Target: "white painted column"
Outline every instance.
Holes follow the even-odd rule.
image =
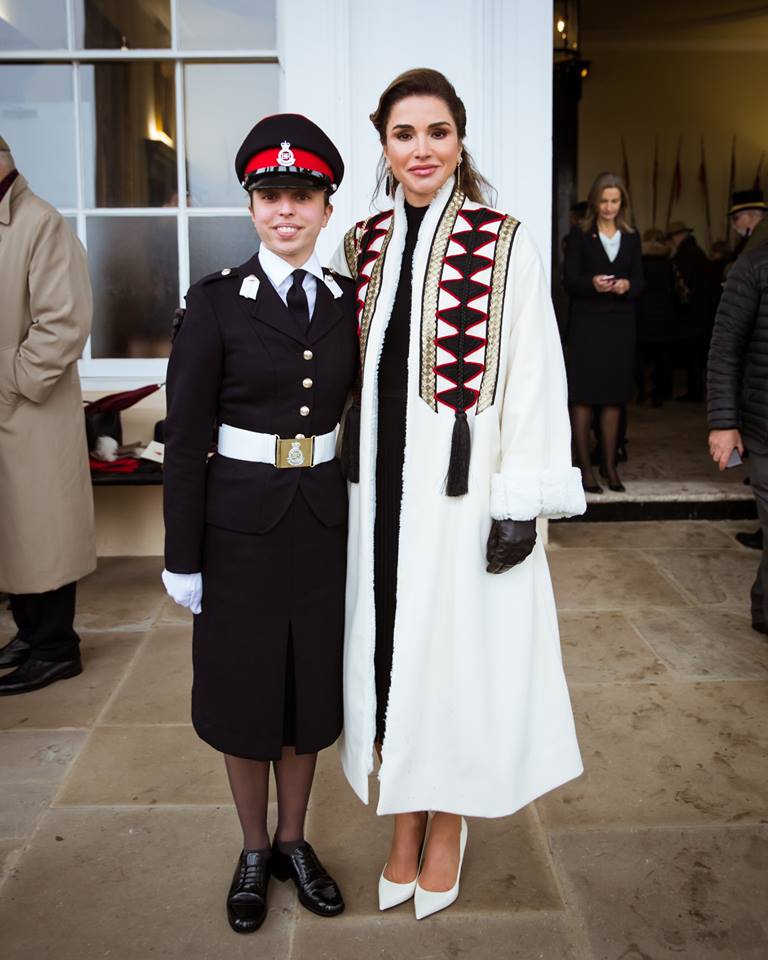
[[[392,0],[387,5],[345,0],[280,0],[278,48],[283,71],[282,110],[304,113],[320,124],[338,144],[347,165],[345,180],[335,202],[336,213],[320,245],[321,257],[328,257],[350,223],[368,214],[380,146],[368,116],[376,106],[380,92],[399,72],[419,65],[442,70],[454,84],[468,111],[467,144],[483,173],[498,190],[498,206],[525,222],[538,245],[545,265],[549,265],[551,206],[551,139],[552,95],[551,4],[535,0]]]

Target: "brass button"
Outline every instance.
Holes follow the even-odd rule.
[[[313,352],[308,349],[304,351],[303,356],[305,360],[312,360],[313,358]]]
[[[231,272],[231,268],[226,267],[228,268],[223,268],[221,271],[221,275],[226,277],[230,275],[232,271]]]
[[[303,381],[303,387],[307,389],[311,388],[313,385],[313,381],[309,378],[305,378]]]
[[[310,412],[310,408],[306,406],[302,406],[299,412],[301,416],[308,416]]]
[[[295,439],[298,440],[303,440],[306,438],[304,434],[299,433],[295,435]]]

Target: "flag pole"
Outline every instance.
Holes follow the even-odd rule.
[[[704,138],[702,134],[701,142],[700,181],[704,198],[705,214],[707,233],[707,240],[708,250],[712,250],[712,238],[711,213],[708,186],[708,180],[706,166],[706,159],[704,142]]]
[[[652,178],[652,228],[656,228],[658,189],[659,162],[658,157],[658,133],[655,138],[653,167]]]
[[[666,229],[669,229],[674,202],[679,199],[681,192],[681,178],[680,159],[682,140],[682,136],[680,136],[678,142],[676,160],[671,182],[670,189],[666,220]]]

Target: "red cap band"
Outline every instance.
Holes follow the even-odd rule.
[[[298,148],[290,147],[296,162],[292,165],[298,168],[307,169],[325,175],[332,184],[334,180],[333,173],[329,165],[317,154]],[[274,167],[283,166],[278,159],[279,147],[273,147],[268,150],[257,153],[250,159],[245,169],[245,176],[254,171]]]

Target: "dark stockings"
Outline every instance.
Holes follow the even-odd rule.
[[[570,408],[573,439],[576,457],[582,474],[583,487],[597,486],[591,462],[590,445],[590,432],[592,424],[593,409],[590,405],[574,404]],[[610,484],[618,485],[620,481],[617,472],[616,463],[620,424],[621,407],[617,405],[603,405],[599,411],[604,472]]]
[[[277,787],[278,814],[277,840],[283,852],[288,852],[304,838],[304,822],[316,764],[317,753],[297,755],[294,746],[284,746],[281,760],[273,762]],[[269,761],[257,761],[225,755],[225,762],[230,785],[243,833],[243,845],[246,850],[262,850],[270,847],[267,823],[267,814],[269,798]]]
[[[591,405],[573,404],[570,409],[573,439],[576,457],[582,476],[582,483],[584,487],[592,487],[597,485],[590,459],[590,433],[593,413]]]
[[[618,485],[620,481],[617,472],[616,462],[619,436],[621,409],[619,405],[606,405],[601,408],[600,415],[600,423],[602,439],[603,462],[606,476],[610,484]]]

